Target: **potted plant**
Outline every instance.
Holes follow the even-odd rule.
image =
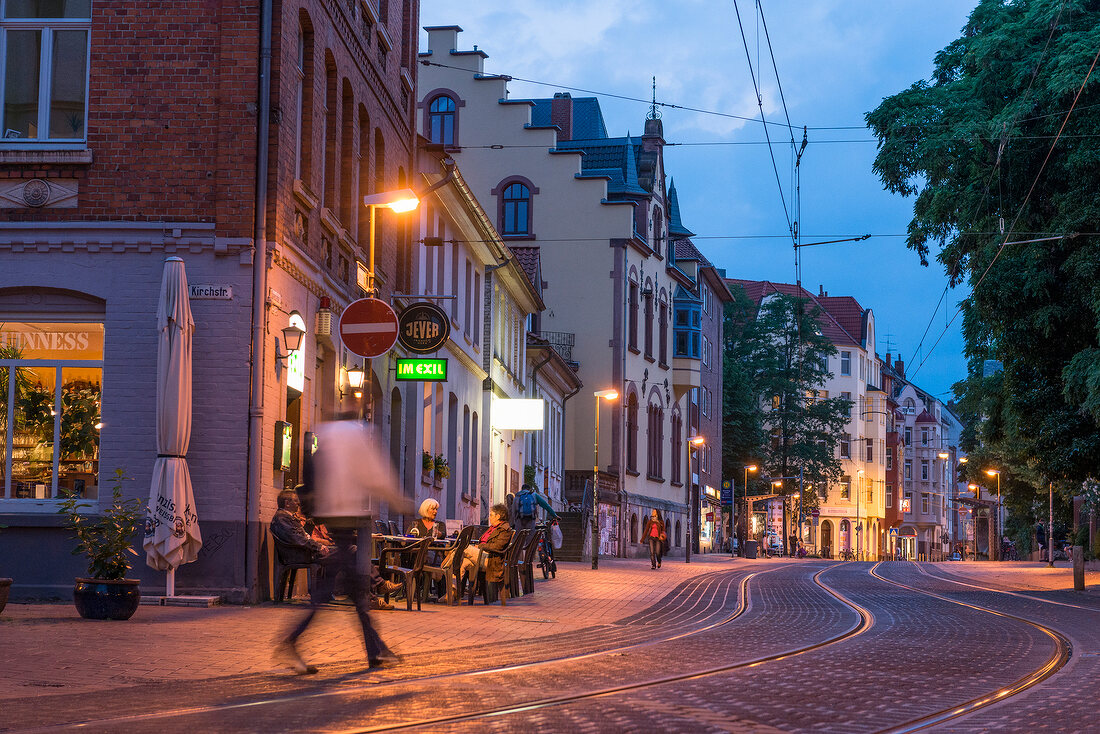
[[[430,483],[432,480],[432,475],[434,468],[434,460],[432,455],[426,451],[422,451],[422,478],[425,483]]]
[[[441,454],[439,454],[434,457],[434,468],[435,474],[438,479],[445,479],[449,477],[451,473],[448,460]]]
[[[139,580],[125,578],[131,567],[129,555],[138,555],[131,545],[131,539],[143,525],[146,512],[145,504],[140,498],[122,499],[122,483],[126,478],[122,469],[116,469],[112,487],[112,503],[102,508],[98,517],[82,514],[81,510],[92,506],[73,495],[61,503],[59,513],[66,517],[66,527],[74,532],[77,542],[73,554],[87,557],[89,578],[77,578],[74,587],[74,603],[81,616],[88,619],[128,619],[134,614],[140,602]]]

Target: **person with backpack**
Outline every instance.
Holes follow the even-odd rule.
[[[557,519],[558,515],[547,501],[529,484],[523,484],[513,503],[513,509],[519,529],[525,529],[534,530],[537,521],[538,507],[544,508],[551,519]]]

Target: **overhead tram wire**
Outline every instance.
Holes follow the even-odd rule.
[[[972,289],[972,294],[976,294],[978,289],[1008,244],[1026,244],[1043,241],[1060,240],[1067,236],[1076,236],[1077,233],[1060,235],[1052,237],[1010,242],[1013,230],[1029,201],[1043,173],[1058,142],[1061,133],[1064,129],[1100,57],[1100,49],[1098,49],[1082,82],[1076,93],[1073,103],[1063,119],[1059,129],[1059,136],[1053,141],[1022,202],[1015,215],[1012,223],[1006,231],[1005,240],[1001,243],[992,259]],[[952,324],[962,310],[961,304],[956,310],[954,314],[913,374],[914,376],[927,360]]]
[[[1054,19],[1051,24],[1049,33],[1041,53],[1038,61],[1033,69],[1028,85],[1019,101],[1021,109],[1023,104],[1027,101],[1036,78],[1044,60],[1055,30],[1056,30],[1062,13],[1065,6],[1066,0],[1063,0]],[[983,188],[983,193],[982,197],[971,216],[971,219],[977,217],[991,190],[990,185],[994,177],[1000,168],[1003,157],[1002,157],[1009,141],[1017,138],[1009,138],[1007,134],[1008,125],[1004,125],[997,156],[995,163]],[[910,363],[914,362],[921,349],[938,312],[941,304],[943,304],[949,289],[950,289],[953,276],[949,276],[948,281],[933,313],[930,317],[929,322],[921,339],[913,353]],[[1026,121],[1017,119],[1015,115],[1011,123],[1013,129],[1020,122]],[[954,316],[945,326],[944,333],[949,327],[954,320]],[[1072,104],[1071,107],[1066,113],[1068,120],[1068,114],[1074,109]],[[1005,234],[1003,228],[1003,219],[1002,221],[1002,228],[999,234]],[[942,333],[935,343],[938,343],[942,337]],[[917,369],[924,363],[923,359]],[[1057,142],[1057,136],[1055,136],[1055,142]],[[935,345],[929,351],[930,354]],[[1076,97],[1073,103],[1076,104]],[[1000,178],[998,182],[1000,186]]]
[[[772,147],[762,104],[762,98],[753,67],[751,56],[740,15],[737,0],[734,0],[734,7],[738,22],[751,78],[754,88],[760,112],[760,122],[762,122],[765,136],[768,140],[768,148],[779,192],[785,218],[794,241],[794,231],[791,218],[788,210],[778,170],[773,147]]]

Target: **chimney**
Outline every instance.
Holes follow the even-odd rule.
[[[885,353],[885,357],[884,361],[887,367],[891,367],[891,362],[892,356],[890,352]]]
[[[551,104],[551,124],[558,126],[560,129],[559,139],[565,141],[572,140],[572,134],[573,106],[571,95],[567,92],[559,92],[554,94]]]
[[[905,375],[904,366],[903,360],[897,359],[894,364],[894,370],[898,373],[900,377],[904,379]]]

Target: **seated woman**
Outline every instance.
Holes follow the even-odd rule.
[[[478,546],[472,544],[465,549],[460,575],[468,577],[477,570],[478,562],[482,550],[486,551],[485,569],[487,582],[503,582],[503,552],[512,538],[512,531],[507,521],[508,509],[505,504],[496,504],[489,511],[490,528],[481,536]]]
[[[442,538],[443,534],[439,534],[435,519],[439,509],[439,501],[430,498],[424,500],[421,504],[418,511],[418,518],[408,532],[408,535],[420,538],[429,537],[436,539]]]

